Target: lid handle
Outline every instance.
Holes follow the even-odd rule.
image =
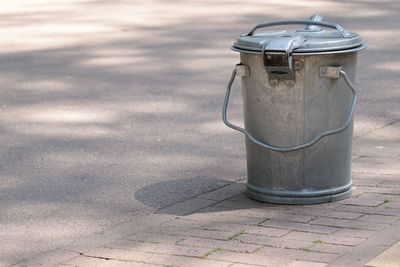
[[[314,21],[315,23],[315,21],[319,22],[323,21],[323,17],[322,16],[318,14],[316,14],[312,15],[309,19],[310,21]],[[305,29],[307,31],[320,31],[322,30],[321,27],[314,25],[307,25]]]
[[[323,22],[319,21],[301,20],[281,20],[277,21],[274,21],[266,23],[259,24],[257,25],[248,33],[244,36],[252,36],[257,29],[262,28],[281,25],[291,25],[295,24],[310,25],[315,25],[335,29],[343,36],[341,37],[351,37],[351,34],[342,27],[339,25],[335,23]]]

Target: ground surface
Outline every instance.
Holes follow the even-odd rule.
[[[0,78],[1,82],[0,117],[0,240],[0,262],[5,265],[31,258],[40,253],[65,245],[135,218],[137,214],[149,213],[245,178],[244,144],[243,137],[222,125],[220,115],[225,85],[232,68],[238,61],[238,54],[228,50],[235,38],[259,22],[280,19],[304,18],[316,13],[361,34],[370,47],[359,55],[357,88],[359,100],[355,121],[356,148],[368,151],[389,153],[379,159],[378,166],[367,163],[356,164],[354,171],[372,173],[372,180],[386,181],[382,174],[396,175],[396,153],[390,154],[397,143],[400,116],[399,101],[399,45],[398,32],[400,4],[396,1],[277,1],[103,1],[19,0],[1,4]],[[239,122],[241,117],[240,98],[238,92],[234,97],[230,117]],[[367,135],[389,124],[395,135]]]
[[[356,140],[354,147],[353,172],[354,192],[352,197],[341,201],[331,203],[305,206],[295,205],[274,205],[252,201],[244,195],[245,179],[165,208],[147,216],[138,216],[127,222],[87,238],[83,238],[68,246],[47,252],[25,262],[21,262],[18,266],[55,266],[59,267],[74,266],[182,266],[225,266],[234,267],[269,266],[308,267],[341,266],[398,267],[400,258],[400,143],[398,139],[400,132],[400,122],[383,128]]]

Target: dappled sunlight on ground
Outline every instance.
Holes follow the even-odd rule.
[[[86,123],[95,122],[99,123],[112,121],[113,117],[109,114],[102,114],[100,110],[93,110],[89,111],[84,109],[70,108],[69,109],[57,107],[42,108],[38,107],[25,110],[20,110],[11,115],[11,117],[18,118],[28,122],[47,123]]]
[[[400,62],[398,61],[394,61],[392,62],[387,62],[375,65],[375,68],[380,70],[380,69],[384,70],[393,71],[400,71]]]
[[[1,85],[0,116],[0,141],[1,145],[0,180],[0,240],[6,233],[8,243],[16,245],[6,251],[0,249],[0,257],[8,261],[14,261],[65,243],[79,236],[93,233],[104,227],[128,220],[138,211],[163,206],[163,200],[169,204],[180,199],[175,191],[162,191],[164,183],[172,180],[183,186],[187,197],[222,186],[217,181],[237,181],[246,176],[244,137],[225,127],[221,120],[222,104],[227,81],[234,65],[239,62],[239,55],[229,49],[239,35],[247,32],[257,23],[279,19],[300,19],[318,13],[346,28],[360,33],[369,45],[369,49],[359,55],[357,91],[359,98],[355,123],[355,136],[363,136],[400,118],[398,84],[399,40],[395,38],[399,23],[399,3],[395,1],[271,1],[258,0],[246,1],[155,1],[43,0],[18,0],[1,3],[0,81]],[[241,126],[242,118],[241,97],[238,82],[233,93],[229,114],[230,119]],[[384,146],[386,135],[375,145]],[[43,217],[52,223],[46,229]],[[134,194],[140,190],[144,194],[139,198]],[[150,192],[143,192],[142,188],[150,188]]]

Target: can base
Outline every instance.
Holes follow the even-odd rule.
[[[278,204],[294,204],[301,205],[314,204],[318,204],[337,201],[350,197],[352,193],[351,185],[351,184],[332,190],[326,190],[314,192],[289,192],[273,190],[262,190],[265,191],[261,193],[259,189],[254,190],[254,186],[248,184],[246,192],[247,196],[252,199],[263,202]]]

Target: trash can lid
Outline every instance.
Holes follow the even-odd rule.
[[[260,24],[256,26],[247,34],[239,37],[232,47],[234,51],[257,54],[263,54],[264,52],[273,51],[290,53],[294,55],[327,54],[358,51],[367,48],[366,44],[362,39],[359,34],[353,32],[349,32],[337,24],[325,22],[322,21],[322,16],[318,15],[313,15],[307,20],[288,20],[276,21]],[[279,25],[308,25],[305,29],[289,30],[267,31],[256,33],[254,32],[259,29]],[[325,30],[320,27],[330,28],[332,30]]]

